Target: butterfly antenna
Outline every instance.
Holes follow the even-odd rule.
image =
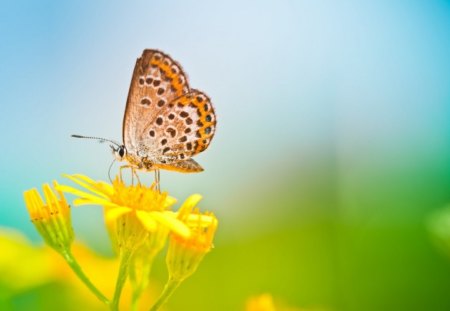
[[[108,172],[108,176],[111,183],[112,185],[113,181],[111,177],[111,169],[113,165],[116,160],[117,159],[113,159],[113,160],[109,167]]]
[[[103,138],[90,136],[86,136],[74,134],[73,134],[70,136],[76,138],[89,139],[98,140],[100,143],[109,142],[114,144],[119,147],[122,145],[117,142],[112,140],[111,140]]]

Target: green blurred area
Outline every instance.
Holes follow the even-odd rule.
[[[82,298],[74,294],[73,289],[62,283],[49,283],[23,292],[17,293],[13,296],[6,299],[0,299],[0,310],[55,310],[65,310],[69,311],[84,310],[106,310],[103,306],[96,307],[89,303],[85,303]]]
[[[385,171],[378,167],[366,168],[363,174],[352,173],[353,181],[343,182],[350,173],[338,171],[332,161],[318,158],[314,164],[306,168],[290,168],[290,173],[283,176],[283,183],[279,187],[244,196],[248,202],[240,200],[240,207],[247,208],[253,204],[259,208],[248,218],[241,221],[241,226],[227,225],[227,219],[223,219],[217,248],[194,278],[197,282],[188,282],[171,303],[174,309],[203,310],[238,310],[240,302],[250,295],[260,292],[269,292],[282,297],[296,306],[324,306],[334,310],[450,310],[450,304],[450,261],[435,248],[426,224],[427,219],[433,210],[441,208],[449,200],[448,187],[450,180],[449,166],[437,161],[422,163],[411,161]],[[188,299],[194,293],[201,293],[202,299]],[[226,236],[236,236],[235,242],[226,242]],[[270,186],[272,176],[268,175],[265,181]]]
[[[204,260],[198,271],[180,287],[168,304],[167,310],[243,310],[247,297],[268,292],[293,306],[331,310],[450,310],[450,260],[434,244],[427,226],[427,220],[434,210],[440,210],[449,200],[450,168],[439,161],[420,163],[412,161],[406,164],[385,170],[375,167],[343,172],[331,157],[316,157],[305,166],[290,166],[279,169],[276,173],[265,172],[224,205],[235,205],[249,211],[237,218],[228,213],[219,214],[220,226],[214,249]],[[71,310],[76,300],[64,284],[47,284],[12,296],[1,303],[1,310],[59,310],[63,305],[65,310]],[[166,278],[164,259],[161,255],[154,268],[157,287],[161,288]]]

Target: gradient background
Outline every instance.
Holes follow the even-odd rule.
[[[322,307],[328,310],[450,310],[450,261],[435,248],[426,229],[427,216],[450,202],[450,7],[447,1],[346,1],[233,1],[219,2],[147,1],[83,1],[60,3],[49,1],[3,1],[0,6],[0,74],[2,153],[0,226],[18,229],[38,245],[42,242],[30,222],[23,203],[22,191],[55,179],[62,181],[61,173],[82,173],[105,181],[111,157],[109,146],[70,138],[72,132],[120,140],[123,113],[133,67],[144,48],[159,48],[180,62],[190,77],[190,86],[203,90],[212,98],[218,117],[217,135],[207,151],[195,158],[207,169],[202,174],[190,175],[162,172],[162,187],[181,200],[196,191],[205,195],[201,207],[215,212],[221,221],[214,251],[206,257],[198,272],[181,287],[167,306],[171,310],[242,310],[247,297],[266,291],[291,305],[301,307]],[[82,207],[73,211],[77,237],[101,254],[111,255],[99,208]],[[12,296],[12,310],[51,309],[51,302],[37,302],[38,288]],[[162,283],[166,277],[161,257],[155,278]],[[12,280],[3,280],[3,290]]]

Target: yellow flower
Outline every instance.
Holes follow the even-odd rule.
[[[213,247],[213,239],[217,228],[218,222],[217,218],[211,213],[207,212],[202,214],[196,206],[202,197],[197,194],[193,194],[183,204],[178,213],[177,218],[185,224],[191,232],[190,236],[183,236],[174,231],[171,235],[167,254],[166,261],[169,272],[169,278],[162,293],[150,310],[151,311],[156,311],[160,309],[184,280],[195,272],[204,257]]]
[[[74,235],[71,221],[70,208],[62,192],[57,191],[58,196],[54,193],[48,184],[43,184],[43,190],[46,202],[43,201],[38,191],[34,188],[24,192],[24,197],[26,205],[32,221],[39,233],[47,244],[57,251],[62,252],[68,250],[74,239]],[[54,188],[57,189],[59,185],[54,180]]]
[[[247,300],[245,311],[314,311],[312,310],[319,311],[325,311],[329,309],[315,308],[311,309],[311,308],[306,309],[293,307],[289,306],[278,301],[275,303],[272,295],[268,293],[265,293],[260,295],[251,297]]]
[[[245,311],[276,311],[275,305],[273,299],[273,297],[269,294],[263,294],[255,297],[251,297],[247,302]]]
[[[192,234],[188,237],[180,235],[175,232],[171,235],[166,261],[169,269],[170,278],[181,281],[193,274],[203,258],[213,247],[213,239],[218,225],[218,221],[214,214],[209,212],[204,213],[200,213],[199,209],[195,207],[202,197],[197,194],[190,196],[185,202],[178,213],[178,219],[183,222],[189,227]]]
[[[33,246],[26,236],[14,229],[0,227],[0,282],[2,289],[1,291],[2,297],[8,297],[8,294],[20,294],[54,281],[57,276],[56,270],[50,259],[54,257],[55,252],[49,248],[44,246]]]
[[[57,189],[64,192],[73,194],[78,197],[74,201],[74,205],[100,205],[104,207],[105,211],[105,221],[115,246],[119,249],[125,248],[130,250],[134,250],[144,242],[149,232],[156,232],[161,225],[181,236],[186,237],[190,237],[190,231],[188,227],[176,217],[176,213],[169,210],[170,206],[174,204],[176,200],[165,193],[161,193],[151,187],[147,187],[143,185],[125,185],[122,181],[117,178],[112,184],[100,181],[95,181],[86,176],[77,174],[78,175],[64,175],[68,178],[86,190],[81,190],[65,185],[60,185]]]

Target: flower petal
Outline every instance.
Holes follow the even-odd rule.
[[[105,221],[107,222],[111,222],[115,220],[119,217],[128,213],[132,211],[132,209],[128,207],[116,207],[112,208],[105,210]]]
[[[216,222],[216,218],[213,216],[198,214],[191,214],[187,216],[186,223],[189,227],[196,226],[203,227],[207,227],[211,225],[215,220]]]
[[[56,207],[58,204],[58,200],[56,196],[50,187],[49,184],[44,184],[43,187],[43,189],[45,200],[47,204],[50,208],[50,210],[57,209]]]
[[[92,180],[86,176],[80,175],[81,174],[74,175],[70,175],[64,174],[63,176],[71,180],[75,183],[88,190],[108,200],[108,196],[103,193],[99,191],[95,188],[96,183]],[[90,183],[91,184],[86,184],[88,183],[81,181],[84,180]]]
[[[172,212],[163,212],[165,213],[157,212],[150,212],[149,214],[157,221],[162,224],[169,228],[170,230],[183,237],[184,238],[189,238],[191,234],[190,230],[183,222],[178,219],[174,217],[174,213]]]
[[[35,200],[37,190],[34,188],[24,192],[24,195],[26,206],[32,219],[36,217],[37,205],[38,207],[36,198]],[[43,203],[42,205],[39,206],[43,206]]]
[[[202,196],[198,194],[193,194],[187,198],[180,208],[178,212],[178,219],[180,219],[184,220],[190,214],[192,210],[198,203],[202,198]]]
[[[81,198],[77,198],[73,200],[73,204],[74,206],[91,205],[98,205],[110,207],[115,208],[122,207],[118,205],[109,201],[104,200],[99,198],[98,200],[94,201],[89,199]]]
[[[149,213],[145,211],[141,211],[137,210],[136,213],[137,218],[140,220],[143,225],[147,230],[152,232],[156,230],[157,228],[157,223],[155,219]]]
[[[76,178],[84,181],[90,184],[94,184],[97,182],[95,181],[89,177],[85,175],[81,174],[71,174],[73,175],[64,174],[63,176],[67,177],[68,179],[70,175],[71,176],[74,178]]]
[[[64,195],[61,191],[57,190],[57,188],[59,185],[57,181],[55,179],[53,182],[53,187],[58,194],[59,198],[65,205],[69,205]]]
[[[60,191],[68,193],[81,197],[85,199],[89,199],[93,201],[98,201],[102,200],[102,197],[99,197],[94,195],[87,192],[82,191],[77,189],[70,186],[62,185],[58,185],[57,188],[58,191]]]
[[[109,184],[103,181],[99,181],[97,184],[97,187],[102,191],[109,196],[111,196],[115,193],[114,188],[111,184]]]
[[[167,196],[164,203],[164,209],[167,209],[176,203],[177,201],[174,197],[168,196]]]

